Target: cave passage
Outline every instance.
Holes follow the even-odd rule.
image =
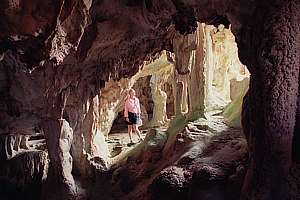
[[[196,32],[187,36],[175,35],[173,41],[173,52],[164,51],[152,62],[144,65],[142,69],[132,78],[132,87],[136,92],[136,96],[139,98],[141,106],[141,118],[144,124],[140,127],[144,138],[152,128],[160,128],[165,129],[169,128],[170,120],[184,114],[190,120],[196,120],[200,117],[206,118],[209,124],[212,118],[207,116],[217,115],[223,118],[225,123],[230,127],[241,128],[241,114],[243,97],[247,93],[250,78],[250,74],[246,66],[239,61],[237,45],[233,34],[230,29],[221,24],[217,27],[199,23]],[[129,137],[127,131],[127,126],[124,120],[123,101],[116,107],[108,108],[107,115],[113,115],[110,122],[112,127],[108,127],[106,138],[110,152],[110,157],[114,157],[133,148],[132,143],[130,146]],[[202,76],[196,76],[198,72],[202,72]],[[202,86],[202,95],[198,88]],[[132,135],[137,141],[137,134]],[[195,93],[198,90],[200,94]]]

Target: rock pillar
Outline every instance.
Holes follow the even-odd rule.
[[[244,131],[247,135],[248,144],[250,152],[250,163],[244,184],[241,199],[262,200],[267,200],[271,199],[275,200],[290,199],[288,178],[292,162],[292,142],[296,120],[298,93],[299,89],[300,37],[300,12],[300,1],[291,1],[279,0],[272,3],[271,5],[269,1],[261,1],[259,5],[254,12],[255,14],[248,23],[243,25],[239,46],[241,61],[247,65],[251,75],[249,90],[246,98],[244,102],[243,113],[243,123]]]
[[[72,157],[70,154],[70,150],[73,139],[73,131],[68,122],[64,119],[60,119],[56,120],[52,119],[44,119],[42,124],[46,139],[50,161],[49,166],[48,175],[45,183],[43,192],[42,199],[51,200],[63,200],[74,199],[76,195],[77,191],[75,183],[72,174]]]

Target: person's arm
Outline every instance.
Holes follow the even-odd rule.
[[[126,119],[127,121],[128,117],[128,114],[127,101],[125,101],[124,106],[124,116]]]
[[[140,103],[138,97],[137,100],[137,106],[136,104],[138,111],[139,116],[141,114]]]

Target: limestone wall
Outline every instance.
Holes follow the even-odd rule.
[[[245,65],[240,62],[238,55],[238,50],[234,35],[233,34],[230,29],[225,28],[223,25],[219,25],[218,28],[213,28],[211,35],[213,43],[214,65],[214,70],[213,85],[217,91],[219,93],[223,96],[226,101],[230,101],[233,100],[230,95],[230,81],[233,79],[241,80],[250,75]]]

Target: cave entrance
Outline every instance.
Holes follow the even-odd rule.
[[[241,128],[241,114],[243,97],[247,93],[250,78],[250,74],[246,66],[241,63],[238,56],[238,50],[236,42],[230,26],[227,28],[222,24],[217,27],[200,23],[195,33],[187,35],[182,35],[175,33],[172,41],[173,47],[173,52],[162,51],[156,60],[145,64],[142,69],[135,76],[131,78],[132,86],[136,92],[136,96],[140,99],[143,124],[141,128],[144,137],[148,130],[154,127],[159,127],[168,128],[170,119],[183,115],[190,120],[195,120],[202,117],[212,121],[212,116],[221,117],[229,127]],[[132,148],[127,146],[129,139],[127,132],[127,126],[125,122],[124,123],[122,102],[118,108],[110,129],[108,142],[110,147],[111,156],[113,157],[121,153],[124,148]]]

